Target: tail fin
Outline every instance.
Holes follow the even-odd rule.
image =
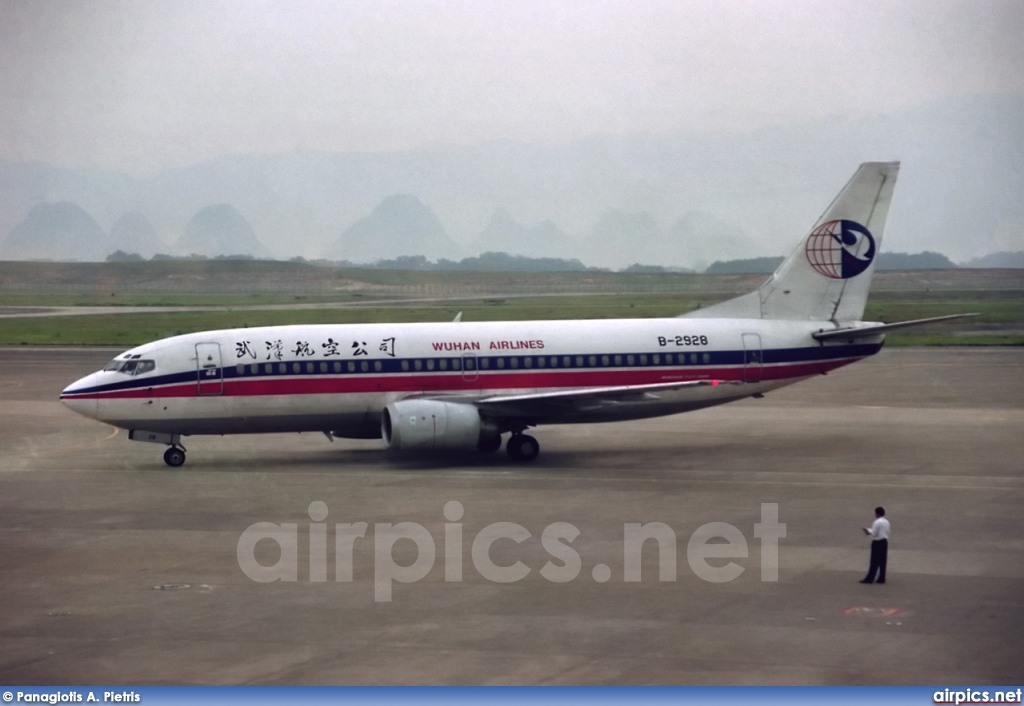
[[[869,162],[861,165],[851,179],[814,225],[801,243],[758,291],[685,315],[699,318],[722,317],[833,321],[857,321],[862,318],[899,168],[899,162]]]

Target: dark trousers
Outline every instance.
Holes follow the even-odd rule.
[[[886,539],[872,541],[871,546],[870,565],[868,573],[864,580],[867,582],[874,582],[877,574],[877,581],[884,584],[886,577],[886,573],[888,542]]]

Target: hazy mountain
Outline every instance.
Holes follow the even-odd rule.
[[[32,210],[43,203],[71,202],[83,209],[101,228],[108,225],[129,208],[128,204],[142,187],[141,183],[126,175],[98,169],[65,169],[38,163],[18,163],[0,160],[0,234],[6,234],[27,218]],[[49,258],[56,259],[58,254],[50,253]]]
[[[458,248],[447,235],[441,222],[432,210],[421,202],[416,196],[408,194],[398,194],[387,197],[367,216],[343,231],[333,247],[324,252],[324,257],[334,260],[345,260],[356,263],[369,263],[398,256],[421,255],[429,259],[445,258],[450,259],[457,254]]]
[[[108,237],[96,221],[78,205],[70,202],[39,203],[28,214],[25,219],[10,231],[2,249],[2,256],[8,259],[102,260],[110,250]]]
[[[551,220],[545,220],[531,227],[526,226],[513,219],[505,208],[497,208],[486,227],[471,244],[477,253],[502,252],[512,255],[519,255],[535,258],[563,258],[575,256],[579,251],[578,243],[562,231]]]
[[[255,235],[249,222],[230,204],[217,204],[204,207],[195,214],[184,227],[184,232],[177,246],[177,250],[183,254],[197,254],[209,256],[228,255],[246,255],[261,256],[266,254],[266,250]]]
[[[904,162],[883,249],[908,252],[935,251],[960,261],[994,252],[1024,250],[1024,98],[984,95],[942,100],[899,113],[866,117],[841,116],[750,131],[640,135],[604,135],[564,144],[489,143],[470,147],[433,147],[388,154],[296,151],[284,154],[227,156],[166,171],[146,180],[95,170],[64,170],[37,164],[0,163],[0,233],[10,232],[40,202],[70,201],[80,205],[106,227],[127,211],[141,212],[165,240],[207,203],[229,203],[243,213],[274,255],[315,257],[334,245],[340,231],[368,214],[391,193],[415,194],[430,206],[446,233],[465,246],[489,226],[496,209],[503,206],[523,224],[553,222],[566,233],[592,234],[609,209],[629,214],[648,214],[662,233],[689,212],[703,212],[745,233],[758,249],[753,253],[701,253],[703,262],[787,251],[798,241],[862,161],[899,159]],[[581,243],[571,255],[586,263],[623,267],[634,261],[693,263],[695,258],[680,257],[677,244],[668,237],[645,253],[615,239]],[[394,259],[410,247],[399,239],[401,251],[371,253]]]
[[[658,250],[650,253],[648,262],[682,264],[700,272],[717,259],[746,259],[765,256],[764,245],[755,241],[743,229],[728,223],[709,213],[694,211],[686,214],[670,228],[666,238],[660,242]]]
[[[619,268],[631,264],[644,264],[677,265],[682,264],[678,258],[668,261],[658,261],[655,253],[661,249],[663,236],[650,213],[631,213],[617,209],[606,209],[601,215],[586,237],[583,250],[586,254],[583,258],[588,265],[603,267]]]
[[[113,225],[110,232],[110,246],[128,253],[136,253],[148,258],[157,253],[167,252],[168,247],[157,235],[154,227],[145,216],[138,212],[132,211],[123,214]]]

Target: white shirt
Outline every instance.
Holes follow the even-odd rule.
[[[888,540],[890,533],[890,522],[886,517],[882,516],[875,519],[868,531],[873,541],[883,540]]]

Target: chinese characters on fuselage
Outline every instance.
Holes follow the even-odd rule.
[[[319,342],[296,340],[293,344],[289,343],[287,348],[281,339],[263,342],[266,355],[265,360],[283,360],[286,352],[297,358],[306,357],[316,357],[318,348],[322,353],[322,357],[326,358],[343,356],[344,344],[336,341],[331,337],[325,341]],[[254,360],[258,357],[256,352],[259,347],[250,340],[235,341],[236,359],[249,358]],[[391,357],[395,357],[396,337],[389,337],[381,340],[378,345],[377,350]],[[368,342],[354,339],[348,349],[353,357],[368,356]]]

